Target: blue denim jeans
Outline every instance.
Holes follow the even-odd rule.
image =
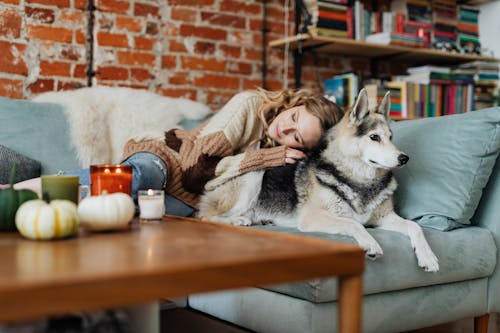
[[[168,178],[166,165],[159,157],[153,154],[145,152],[140,152],[132,155],[120,164],[131,165],[133,169],[132,188],[132,195],[137,208],[137,191],[151,189],[164,189]],[[194,213],[194,209],[178,199],[165,193],[165,210],[167,214],[182,216],[190,216]],[[80,169],[74,170],[60,171],[59,174],[74,175],[79,176],[80,185],[90,185],[90,173],[89,169]]]

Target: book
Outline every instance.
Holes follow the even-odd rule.
[[[356,74],[352,73],[347,73],[345,74],[337,75],[324,81],[324,94],[329,98],[337,103],[340,107],[345,108],[354,105],[355,98],[358,92],[358,78]]]

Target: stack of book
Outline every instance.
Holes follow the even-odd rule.
[[[463,52],[468,53],[480,53],[479,31],[478,24],[479,11],[478,9],[466,6],[459,6],[458,15],[458,22],[457,26],[458,32],[457,41],[457,45]]]
[[[439,0],[433,1],[432,8],[432,20],[433,24],[432,37],[432,41],[438,48],[440,44],[445,45],[455,46],[457,41],[457,5],[456,0]]]
[[[444,115],[468,112],[474,109],[474,84],[473,75],[465,73],[454,73],[449,67],[427,66],[408,68],[409,75],[394,77],[392,81],[385,85],[389,88],[399,90],[402,104],[400,117],[405,118],[413,118],[439,116]]]
[[[315,35],[344,38],[353,38],[351,8],[347,5],[347,0],[317,0],[316,3],[311,2],[308,9],[312,16],[312,24],[309,28],[310,34]]]
[[[497,89],[499,81],[499,63],[483,61],[475,61],[459,65],[453,72],[457,75],[459,74],[464,75],[473,75],[474,81],[474,91],[473,96],[475,109],[480,109],[495,106],[497,103],[495,95],[498,93]]]
[[[350,107],[353,105],[358,92],[358,78],[356,74],[352,73],[347,73],[345,74],[337,75],[329,79],[325,80],[324,85],[324,93],[328,98],[336,103],[343,108]]]

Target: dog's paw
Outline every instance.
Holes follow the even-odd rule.
[[[360,244],[360,245],[365,251],[365,257],[371,260],[375,260],[383,255],[383,251],[381,247],[380,247],[378,243],[370,243],[366,244]]]
[[[242,216],[238,216],[236,217],[231,217],[230,220],[231,221],[230,224],[236,226],[248,226],[252,225],[252,221],[248,217]]]
[[[439,265],[437,257],[435,256],[433,252],[430,252],[430,253],[424,256],[420,256],[416,259],[418,259],[418,265],[422,268],[427,272],[435,272],[439,271]]]

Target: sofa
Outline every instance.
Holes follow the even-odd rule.
[[[391,123],[395,143],[410,156],[410,162],[403,168],[394,171],[399,184],[395,199],[396,211],[402,216],[415,220],[423,226],[427,240],[439,259],[440,269],[438,273],[427,273],[418,267],[415,256],[408,239],[400,234],[388,231],[368,229],[384,250],[384,256],[373,261],[367,259],[364,277],[364,291],[362,325],[364,332],[398,332],[431,326],[464,318],[480,318],[483,324],[488,314],[500,312],[500,270],[497,266],[500,253],[500,183],[498,155],[500,148],[500,107],[460,115],[395,122]],[[337,325],[337,281],[333,278],[270,286],[266,286],[188,296],[188,307],[257,332],[335,332]],[[0,98],[0,145],[24,157],[40,163],[40,173],[45,174],[81,167],[70,139],[71,135],[63,105]],[[355,243],[351,237],[321,233],[305,233],[292,229],[270,225],[253,227],[271,231]],[[5,169],[6,162],[0,159],[0,167]],[[191,127],[197,123],[191,122],[181,125]],[[142,114],[147,117],[147,109]]]

